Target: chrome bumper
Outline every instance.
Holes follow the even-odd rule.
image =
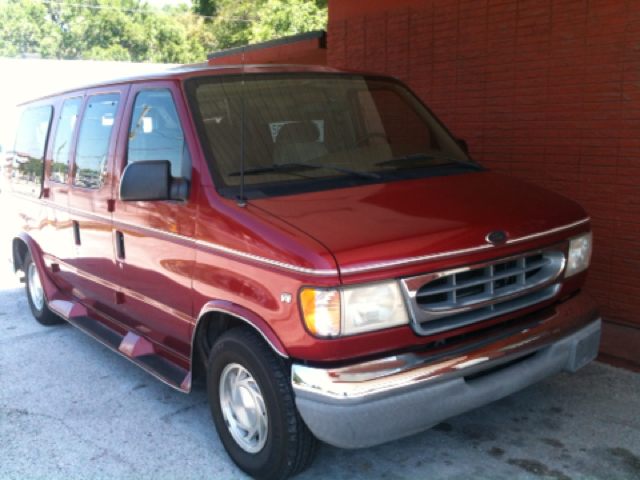
[[[292,368],[292,380],[298,409],[312,432],[323,441],[344,448],[357,448],[371,446],[412,434],[430,427],[447,418],[496,400],[563,370],[576,371],[594,358],[598,350],[601,324],[596,303],[586,294],[582,293],[531,319],[530,328],[501,333],[457,347],[453,350],[423,355],[405,354],[336,369],[323,369],[294,364]]]

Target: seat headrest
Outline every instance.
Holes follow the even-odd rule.
[[[317,141],[319,137],[319,131],[317,125],[311,121],[302,121],[304,122],[289,123],[282,126],[277,136],[276,143],[280,145],[295,143],[304,143]]]

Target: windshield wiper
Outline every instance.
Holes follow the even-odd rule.
[[[445,156],[435,155],[430,155],[419,153],[411,155],[402,156],[379,162],[375,164],[377,166],[390,165],[390,164],[406,162],[413,162],[421,160],[440,159],[446,160],[466,167],[471,168],[478,170],[483,170],[483,167],[475,163],[470,162],[457,159]]]
[[[249,168],[244,170],[244,175],[253,175],[265,173],[280,172],[286,173],[286,172],[301,169],[327,169],[349,174],[356,175],[365,178],[379,180],[380,176],[373,173],[345,169],[328,165],[315,164],[299,163],[291,162],[293,163],[274,164],[269,166]],[[242,173],[239,171],[228,173],[228,176],[238,176]]]

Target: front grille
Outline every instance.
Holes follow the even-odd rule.
[[[565,264],[564,249],[556,248],[533,252],[480,264],[405,279],[401,282],[413,308],[414,327],[418,333],[425,335],[437,333],[508,313],[531,306],[553,297],[559,289],[559,284],[554,282],[560,276]]]
[[[544,269],[552,264],[553,260],[550,255],[535,254],[503,262],[489,265],[478,268],[472,268],[462,272],[444,273],[438,279],[428,283],[421,287],[416,294],[416,300],[418,305],[425,310],[435,312],[448,311],[495,299],[536,286],[548,279],[549,276],[558,272],[551,269]]]

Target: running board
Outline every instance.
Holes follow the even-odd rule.
[[[169,361],[156,353],[156,347],[146,339],[131,332],[124,335],[91,317],[85,305],[64,300],[52,300],[49,305],[52,310],[67,321],[111,349],[119,353],[170,386],[185,392],[189,392],[191,387],[191,376],[190,372]]]

